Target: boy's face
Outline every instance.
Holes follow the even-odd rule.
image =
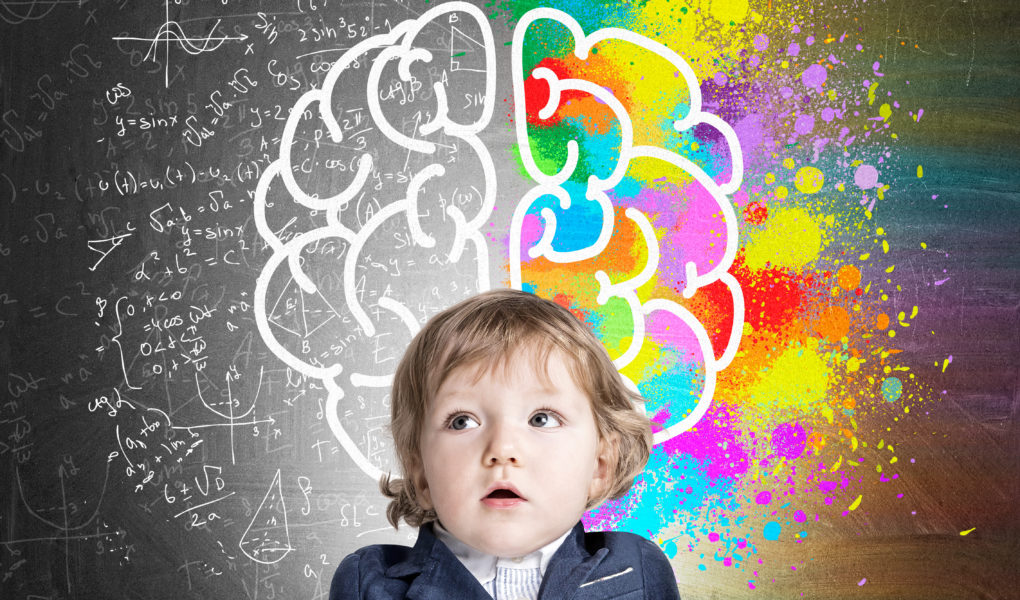
[[[421,437],[422,471],[415,475],[426,508],[434,508],[442,525],[455,537],[478,550],[502,557],[519,557],[550,543],[575,525],[583,513],[589,496],[598,494],[607,482],[609,467],[605,444],[600,442],[589,397],[575,384],[559,351],[553,351],[547,361],[548,383],[535,371],[529,356],[510,358],[509,370],[487,369],[479,379],[473,365],[455,369],[443,383],[426,414]]]

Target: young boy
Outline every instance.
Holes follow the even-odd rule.
[[[582,514],[607,499],[623,496],[647,461],[652,441],[648,420],[632,403],[641,398],[627,389],[602,345],[578,319],[560,305],[521,291],[497,290],[472,297],[434,316],[412,342],[396,371],[392,389],[392,431],[404,479],[382,479],[382,492],[392,499],[386,515],[395,528],[401,519],[420,530],[414,547],[375,545],[360,549],[343,560],[332,580],[330,600],[385,600],[409,598],[429,600],[679,599],[676,580],[668,560],[654,543],[628,532],[584,532],[580,522]]]

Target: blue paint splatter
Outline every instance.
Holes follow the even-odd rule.
[[[897,400],[901,397],[903,389],[902,381],[896,377],[888,377],[881,383],[881,391],[883,396],[887,402],[893,402]]]

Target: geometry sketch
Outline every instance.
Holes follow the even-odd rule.
[[[266,494],[241,538],[239,546],[243,553],[255,562],[262,564],[274,564],[280,561],[294,549],[291,545],[284,497],[281,485],[281,473],[279,468]]]
[[[686,256],[683,298],[692,298],[699,289],[721,281],[732,298],[733,318],[725,347],[718,359],[705,327],[691,311],[670,299],[654,298],[641,301],[635,291],[649,281],[660,267],[659,243],[646,214],[631,205],[624,213],[640,230],[647,253],[646,265],[635,278],[613,282],[604,270],[595,271],[592,284],[598,289],[597,303],[602,306],[615,297],[626,301],[634,324],[629,346],[614,362],[620,370],[636,359],[645,341],[645,324],[657,311],[677,317],[697,342],[688,354],[699,354],[705,377],[697,405],[679,421],[654,433],[654,442],[658,444],[692,428],[706,413],[712,400],[717,373],[726,368],[735,356],[743,330],[744,302],[740,284],[729,271],[737,252],[737,218],[728,196],[739,189],[743,173],[742,153],[734,129],[716,115],[702,111],[701,86],[692,68],[676,52],[646,37],[624,29],[606,28],[585,36],[581,26],[568,14],[547,7],[526,12],[516,27],[512,43],[516,133],[524,167],[536,185],[523,196],[515,210],[510,233],[511,286],[522,288],[522,251],[526,250],[528,259],[542,258],[553,263],[586,263],[604,251],[614,235],[615,210],[607,192],[620,184],[633,160],[640,158],[654,159],[688,173],[714,201],[712,209],[725,232],[713,246]],[[687,113],[671,122],[675,132],[686,132],[700,126],[710,126],[720,133],[728,149],[732,166],[727,180],[718,183],[698,164],[677,152],[660,147],[634,144],[634,126],[626,108],[611,90],[597,82],[573,78],[563,79],[553,70],[540,64],[530,72],[531,79],[544,81],[548,92],[536,86],[528,88],[528,78],[523,71],[524,39],[533,23],[549,19],[567,28],[574,41],[574,53],[578,61],[585,61],[592,49],[607,41],[628,43],[660,56],[686,86],[689,97]],[[562,105],[578,99],[578,95],[590,95],[611,110],[619,124],[619,159],[606,177],[588,176],[582,198],[573,198],[565,184],[575,173],[579,164],[578,142],[567,141],[565,165],[557,172],[548,174],[536,163],[529,134],[529,107],[538,109],[537,119],[549,119]],[[562,210],[568,210],[574,201],[597,203],[601,217],[601,231],[591,245],[562,252],[553,248],[559,226],[564,226],[549,207],[541,208],[540,238],[529,248],[521,248],[525,218],[542,197],[558,198]],[[534,104],[535,97],[547,92],[547,102]]]

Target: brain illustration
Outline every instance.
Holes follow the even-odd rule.
[[[574,285],[567,293],[573,306],[587,307],[582,316],[602,334],[625,378],[629,370],[646,384],[642,391],[658,444],[691,428],[708,411],[717,375],[734,358],[743,328],[743,298],[738,281],[728,272],[737,251],[737,221],[728,196],[739,189],[743,166],[735,131],[719,117],[702,110],[700,86],[692,69],[676,52],[645,37],[623,29],[605,28],[587,35],[568,14],[550,8],[528,11],[516,27],[513,43],[513,78],[516,101],[516,130],[523,166],[535,184],[516,207],[511,234],[510,262],[512,285],[519,288],[552,272],[558,293]],[[728,326],[717,327],[711,336],[695,311],[701,288],[729,297]],[[678,150],[689,139],[710,143],[716,174]],[[535,43],[572,50],[550,58],[528,50]],[[670,385],[655,385],[656,374],[672,373]],[[631,74],[606,66],[633,64]],[[653,224],[647,213],[655,213],[660,222]],[[675,385],[681,378],[694,385]],[[661,355],[649,361],[649,352]]]
[[[480,137],[493,115],[497,58],[488,19],[476,6],[451,1],[358,44],[332,63],[321,85],[301,96],[291,109],[278,143],[279,153],[260,177],[255,198],[255,223],[271,254],[256,283],[256,323],[267,346],[286,366],[326,392],[319,413],[345,452],[371,478],[393,468],[386,438],[389,386],[401,351],[428,317],[463,297],[490,288],[489,243],[482,232],[495,209],[497,174],[490,154]],[[624,29],[604,29],[588,34],[568,14],[536,8],[517,23],[511,47],[516,134],[524,173],[534,184],[515,206],[508,236],[509,285],[555,299],[590,324],[606,345],[625,379],[643,395],[659,443],[690,429],[707,412],[717,374],[733,359],[743,326],[743,298],[737,281],[729,272],[737,247],[736,220],[728,197],[741,186],[741,154],[732,129],[720,118],[703,110],[697,78],[682,58],[670,49]],[[615,52],[636,53],[645,72],[662,71],[658,76],[642,77],[599,70],[597,58]],[[728,315],[706,314],[699,296],[728,297]],[[668,111],[640,100],[648,93],[681,99]],[[690,151],[695,137],[713,151]],[[558,41],[560,50],[535,42],[535,38]],[[662,385],[664,373],[685,385]]]
[[[489,288],[488,248],[479,230],[494,208],[496,176],[491,156],[477,136],[492,117],[495,82],[495,56],[491,32],[482,11],[465,3],[448,3],[357,44],[333,63],[321,86],[302,95],[292,107],[279,143],[280,152],[260,178],[255,197],[255,223],[272,254],[256,281],[256,320],[265,343],[289,368],[312,380],[320,380],[327,397],[321,413],[343,448],[367,474],[376,478],[386,464],[384,426],[388,418],[385,399],[399,353],[441,299]],[[472,99],[472,107],[451,109],[453,90]],[[474,273],[458,291],[436,285],[461,279],[465,273]],[[451,49],[437,57],[429,48]]]

